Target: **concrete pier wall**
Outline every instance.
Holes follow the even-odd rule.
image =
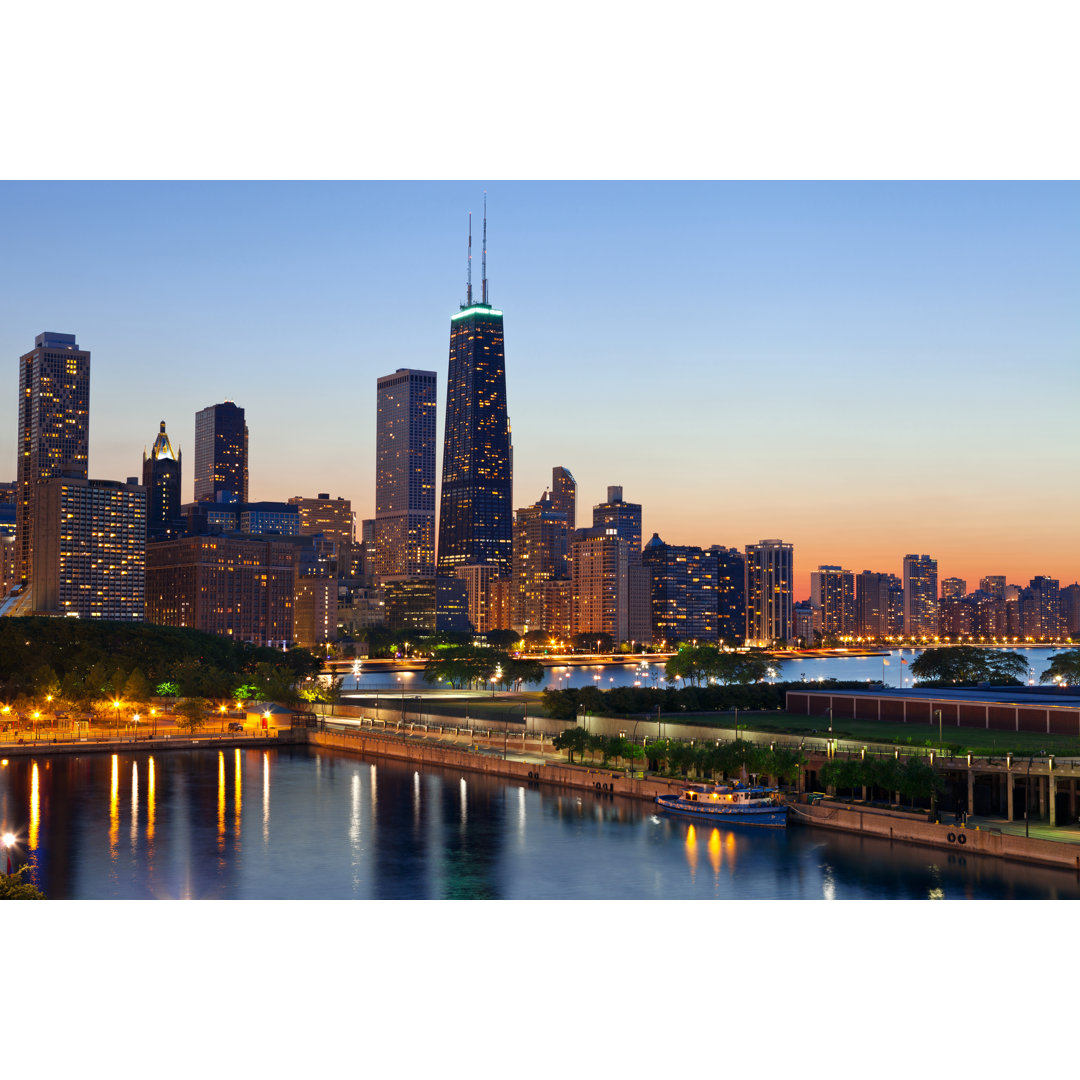
[[[852,807],[830,802],[822,802],[815,805],[797,805],[790,808],[791,824],[807,824],[879,837],[890,840],[922,844],[963,854],[982,854],[1074,870],[1080,875],[1080,845],[1036,839],[985,830],[958,828],[954,825],[933,824],[913,818],[864,807]]]

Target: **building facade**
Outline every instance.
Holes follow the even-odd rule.
[[[903,589],[901,579],[893,574],[864,571],[855,577],[855,633],[859,636],[882,642],[890,637],[899,636],[902,628],[903,608]]]
[[[433,371],[400,369],[377,380],[376,463],[376,511],[374,531],[374,561],[372,572],[381,575],[433,576],[435,572],[435,513],[437,374]]]
[[[35,613],[141,622],[145,612],[146,491],[143,487],[104,480],[55,478],[36,488],[35,531],[30,578],[31,608]]]
[[[195,451],[194,502],[248,502],[248,433],[244,409],[229,401],[204,408],[195,414]]]
[[[814,615],[814,631],[823,636],[839,636],[853,634],[855,627],[855,596],[854,573],[838,566],[823,565],[811,573],[811,604]]]
[[[908,638],[933,637],[938,634],[938,592],[937,561],[926,555],[904,555],[903,564],[904,613],[904,636]]]
[[[512,560],[512,470],[506,392],[503,313],[486,303],[472,304],[470,299],[451,320],[438,550],[438,574],[453,575],[457,566],[491,563],[499,567],[501,575],[510,576]]]
[[[746,555],[736,548],[713,544],[706,550],[717,560],[717,583],[718,639],[733,645],[740,645],[745,641],[746,619]]]
[[[180,535],[184,527],[181,497],[181,454],[172,450],[164,419],[148,457],[144,450],[142,465],[142,484],[147,494],[147,540],[152,541],[175,538]]]
[[[565,516],[569,531],[573,532],[576,528],[576,515],[577,483],[571,473],[564,466],[553,467],[552,476],[551,501],[553,509]]]
[[[208,535],[183,537],[150,545],[146,549],[146,619],[159,625],[188,627],[258,645],[284,647],[294,642],[294,610],[299,546],[293,541],[238,536]]]
[[[571,635],[609,634],[615,644],[630,640],[629,544],[614,528],[576,529],[571,540]]]
[[[746,563],[746,641],[753,645],[766,646],[774,642],[788,642],[794,640],[795,634],[793,619],[793,545],[778,539],[768,539],[745,547]]]
[[[718,640],[717,556],[698,547],[667,545],[655,532],[642,551],[642,561],[649,575],[651,610],[651,640],[655,642],[710,642]]]
[[[55,477],[87,480],[88,469],[90,352],[79,349],[75,335],[46,332],[36,336],[34,349],[20,357],[17,435],[16,520],[17,576],[21,582],[29,579],[33,559],[35,496],[37,487]]]
[[[642,506],[624,501],[622,486],[612,485],[607,488],[607,501],[593,507],[593,529],[612,529],[626,541],[628,550],[628,640],[645,641],[652,639],[651,577],[642,564]]]
[[[340,497],[331,500],[329,493],[319,493],[315,499],[296,496],[289,498],[288,503],[297,507],[299,528],[299,534],[303,536],[322,535],[338,545],[353,544],[355,536],[355,516],[351,507],[351,501]]]
[[[532,630],[548,630],[545,621],[545,586],[547,582],[569,577],[569,529],[565,515],[555,509],[550,499],[542,497],[536,504],[516,511],[513,536],[512,576],[514,599],[512,627],[522,633]]]

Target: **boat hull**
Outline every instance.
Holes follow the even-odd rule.
[[[708,820],[718,824],[738,824],[777,828],[784,828],[787,824],[787,807],[782,805],[758,806],[722,806],[704,803],[692,803],[672,795],[657,795],[656,803],[664,810],[700,820]]]

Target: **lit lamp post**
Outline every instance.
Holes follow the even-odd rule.
[[[16,838],[13,833],[7,831],[0,839],[0,841],[5,849],[6,855],[6,874],[12,875],[11,849],[15,846]]]
[[[156,737],[156,723],[157,711],[155,707],[151,707],[150,712],[151,717],[153,725],[153,736]]]
[[[224,720],[226,712],[226,707],[223,703],[219,707],[219,713],[221,724],[220,730],[223,732],[224,730]]]
[[[138,713],[134,713],[132,718],[133,724],[133,742],[137,740],[137,725],[140,721],[140,716]]]
[[[113,703],[114,711],[114,719],[117,727],[119,730],[121,704],[120,700],[116,699]]]

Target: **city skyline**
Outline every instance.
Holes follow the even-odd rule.
[[[932,184],[513,184],[490,185],[492,304],[507,311],[507,399],[514,444],[514,508],[534,501],[557,464],[574,473],[585,513],[618,484],[642,505],[642,539],[658,533],[667,544],[746,546],[772,536],[794,545],[795,599],[809,595],[810,573],[821,565],[899,574],[904,554],[924,552],[937,561],[940,578],[1003,574],[1015,584],[1045,573],[1065,584],[1080,577],[1080,559],[1071,540],[1080,518],[1066,487],[1078,454],[1070,425],[1076,394],[1077,184]],[[59,263],[46,280],[5,268],[0,334],[13,364],[39,333],[74,334],[95,359],[89,476],[119,480],[135,474],[153,428],[164,418],[175,450],[194,454],[194,415],[210,401],[237,400],[247,411],[252,499],[277,500],[331,490],[351,500],[358,519],[375,516],[373,383],[396,366],[429,369],[446,385],[446,321],[465,297],[467,208],[480,206],[482,184],[13,184],[1,189],[14,255],[33,242],[94,252],[98,273]],[[0,437],[0,479],[15,480],[15,402]],[[191,500],[193,475],[185,469],[182,499]],[[384,318],[395,305],[406,305],[408,319]],[[320,350],[317,369],[304,362],[313,344]],[[438,417],[439,474],[445,416]]]

